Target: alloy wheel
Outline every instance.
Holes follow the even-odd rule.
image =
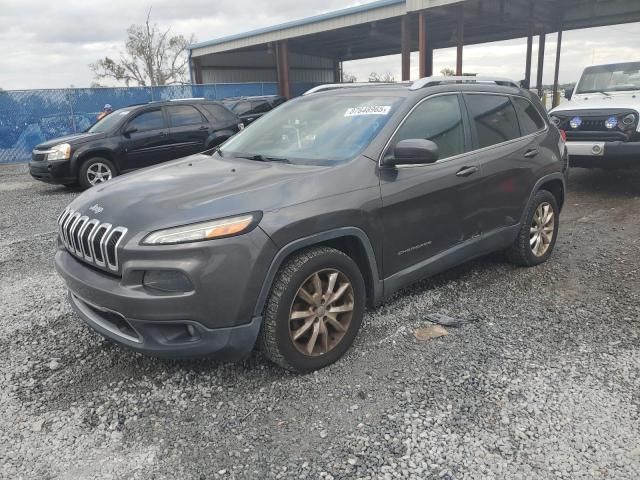
[[[348,330],[353,316],[354,304],[354,293],[352,284],[342,272],[334,269],[325,269],[316,272],[307,278],[298,289],[290,309],[289,322],[289,334],[295,348],[305,356],[318,356],[323,355],[332,350],[341,342]]]
[[[96,162],[89,166],[86,173],[88,182],[92,185],[95,185],[103,183],[113,178],[113,172],[109,166],[101,162]]]
[[[541,257],[545,255],[549,249],[552,243],[555,231],[555,214],[553,208],[550,203],[544,202],[539,205],[534,214],[530,230],[530,246],[534,255]]]

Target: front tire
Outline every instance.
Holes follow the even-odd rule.
[[[513,245],[507,251],[507,257],[513,264],[529,267],[539,265],[547,261],[553,252],[557,238],[559,226],[559,210],[556,199],[553,194],[545,190],[540,190],[536,194],[527,209],[525,220],[522,225],[517,238]]]
[[[114,164],[108,159],[99,157],[95,157],[89,159],[82,164],[79,171],[79,176],[78,180],[82,189],[87,189],[110,180],[118,174]]]
[[[351,346],[360,328],[366,304],[366,291],[363,277],[356,263],[343,252],[327,247],[315,247],[299,253],[287,260],[276,276],[265,310],[259,344],[266,357],[274,363],[286,369],[302,373],[321,369],[337,361]]]

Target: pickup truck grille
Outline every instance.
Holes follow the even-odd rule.
[[[108,223],[103,223],[96,219],[92,219],[79,213],[67,208],[61,214],[58,219],[59,237],[69,253],[82,261],[113,272],[119,272],[118,247],[127,233],[127,229],[123,227],[115,227]]]

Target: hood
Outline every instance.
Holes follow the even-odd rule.
[[[636,110],[640,114],[640,92],[611,92],[608,96],[597,93],[575,95],[572,100],[557,107],[550,112],[551,114],[556,113],[561,113],[564,111],[570,111],[591,110],[616,108]]]
[[[327,171],[331,167],[295,165],[277,162],[263,162],[234,158],[226,159],[217,155],[211,156],[200,154],[128,174],[86,191],[68,206],[74,210],[93,218],[119,226],[123,226],[134,232],[149,231],[257,211],[267,211],[306,201],[317,196],[321,190],[311,185],[307,188],[300,188],[300,183]]]
[[[45,150],[53,147],[59,144],[64,143],[69,143],[73,147],[87,142],[93,140],[104,138],[107,135],[103,133],[79,133],[77,134],[69,135],[49,140],[40,144],[35,147],[36,150]]]

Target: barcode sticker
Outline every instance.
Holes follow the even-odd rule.
[[[350,117],[364,115],[388,115],[391,109],[391,106],[383,106],[369,105],[371,106],[353,107],[348,109],[344,115],[344,117]]]

